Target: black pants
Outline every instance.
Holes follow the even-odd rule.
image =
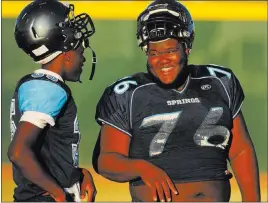
[[[52,197],[48,195],[44,196],[45,195],[39,195],[41,196],[37,196],[30,199],[24,200],[21,202],[57,202]],[[19,202],[21,201],[14,200],[14,202]]]
[[[15,199],[14,202],[56,202],[54,198],[53,198],[49,195],[40,195],[26,200],[20,201],[19,201]],[[75,202],[74,200],[74,196],[72,194],[66,193],[65,194],[66,202]]]

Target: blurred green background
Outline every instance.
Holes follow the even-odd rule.
[[[196,21],[196,36],[189,62],[196,64],[218,64],[232,69],[240,81],[246,95],[244,103],[242,108],[257,154],[261,171],[267,171],[267,22],[263,21],[240,22],[230,21],[221,22],[205,21]],[[79,124],[82,137],[80,148],[80,164],[90,166],[93,148],[98,135],[99,128],[94,119],[96,105],[105,88],[119,78],[138,72],[146,70],[145,66],[146,60],[144,53],[138,48],[135,36],[136,30],[136,21],[126,20],[115,21],[95,20],[96,33],[91,39],[91,45],[97,54],[97,64],[95,76],[93,81],[88,80],[90,74],[91,64],[91,52],[88,51],[87,63],[82,76],[83,84],[75,83],[68,83],[72,90],[78,109]],[[8,162],[6,153],[10,141],[9,122],[9,110],[10,102],[16,83],[22,76],[39,68],[39,65],[33,63],[30,58],[20,50],[16,46],[13,34],[15,19],[2,19],[2,134],[2,162]]]

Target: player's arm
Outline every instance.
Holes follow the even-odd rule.
[[[229,160],[239,186],[242,196],[242,201],[257,202],[261,200],[260,193],[259,173],[257,160],[256,155],[253,144],[246,126],[246,124],[241,111],[233,120],[233,128],[232,130],[233,138],[229,153]]]
[[[41,132],[48,125],[55,126],[55,120],[63,107],[67,100],[67,93],[63,88],[56,84],[48,81],[36,80],[31,80],[24,83],[19,87],[17,100],[18,108],[22,115],[8,150],[8,156],[10,160],[22,174],[25,178],[39,186],[52,195],[56,201],[65,201],[65,194],[63,189],[56,182],[56,180],[45,171],[37,157],[35,152],[40,150],[40,143],[44,138]]]
[[[42,188],[52,194],[56,200],[61,201],[65,201],[65,195],[64,191],[56,182],[51,176],[46,173],[40,164],[34,152],[35,146],[40,134],[43,129],[40,128],[29,122],[21,121],[23,122],[19,122],[16,132],[8,150],[8,156],[10,161],[19,169],[23,176],[29,180]]]
[[[135,160],[128,157],[129,146],[130,142],[130,137],[117,129],[108,125],[103,125],[101,131],[100,150],[100,154],[98,160],[98,167],[99,173],[108,179],[119,182],[127,182],[140,176],[140,171],[146,161],[140,160]]]
[[[120,92],[120,94],[116,91],[116,87],[125,84],[120,82],[114,87],[110,87],[106,89],[99,102],[97,106],[96,113],[96,118],[97,122],[101,125],[100,139],[97,143],[95,149],[98,148],[98,155],[94,154],[95,160],[98,160],[92,165],[97,165],[97,171],[102,175],[108,179],[119,182],[127,182],[138,177],[139,177],[139,170],[138,169],[144,161],[140,160],[133,160],[129,159],[128,155],[130,142],[131,138],[129,122],[130,115],[129,112],[129,102],[130,95],[128,91]]]

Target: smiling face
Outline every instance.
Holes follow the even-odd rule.
[[[185,50],[185,54],[184,51],[182,44],[177,41],[179,40],[167,38],[168,39],[155,42],[149,42],[148,50],[147,55],[147,59],[149,67],[150,72],[156,77],[164,84],[170,84],[175,81],[178,75],[181,71],[183,67],[181,66],[183,66],[180,62],[188,51],[189,50]]]

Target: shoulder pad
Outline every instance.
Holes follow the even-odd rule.
[[[191,65],[192,75],[192,77],[197,78],[203,77],[207,77],[212,76],[220,78],[226,77],[229,79],[231,78],[232,74],[233,74],[231,69],[223,67],[223,66],[213,64],[210,64],[206,65]]]
[[[108,88],[110,93],[113,92],[120,95],[120,94],[124,94],[126,92],[131,92],[137,88],[138,87],[145,84],[152,82],[149,77],[148,74],[144,73],[138,73],[131,76],[128,76],[120,79],[115,82],[110,86]]]
[[[71,95],[71,91],[69,87],[63,82],[52,76],[46,74],[40,73],[33,73],[31,74],[25,75],[25,76],[21,78],[17,84],[16,91],[17,91],[20,86],[24,83],[31,80],[41,80],[51,82],[56,84],[63,88],[66,92],[69,97]]]

